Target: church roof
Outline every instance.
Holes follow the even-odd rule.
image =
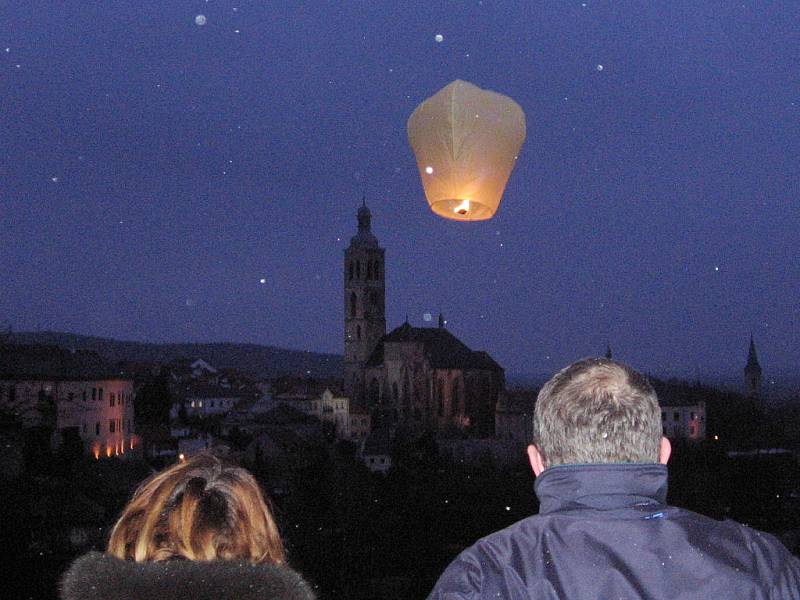
[[[485,352],[472,350],[459,340],[445,328],[424,328],[414,327],[406,322],[381,338],[375,349],[367,361],[367,366],[378,366],[384,363],[384,344],[409,342],[422,344],[424,352],[432,368],[453,369],[473,369],[501,371],[502,367]]]

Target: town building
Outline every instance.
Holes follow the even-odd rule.
[[[275,403],[286,404],[307,415],[315,417],[321,422],[324,431],[331,433],[336,439],[349,439],[351,422],[350,413],[350,398],[335,395],[330,389],[326,388],[321,395],[309,397],[303,394],[283,394],[275,397]]]
[[[394,429],[400,426],[411,432],[434,431],[440,434],[466,432],[478,436],[490,436],[494,434],[495,419],[494,412],[499,393],[505,386],[504,370],[486,353],[472,350],[446,329],[443,317],[439,316],[438,327],[413,327],[407,321],[387,334],[385,315],[385,252],[371,230],[371,212],[364,202],[357,212],[358,230],[344,253],[344,390],[354,406],[369,411],[372,431],[379,427]]]
[[[54,346],[0,345],[0,409],[18,420],[22,428],[51,432],[50,444],[56,447],[80,440],[85,451],[96,458],[127,455],[139,445],[139,437],[135,434],[134,411],[134,386],[132,378],[118,371],[93,352],[67,350]]]
[[[706,437],[706,405],[704,401],[686,401],[685,403],[673,398],[660,403],[663,435],[670,439],[682,439],[695,442],[703,441]]]
[[[533,414],[537,398],[537,394],[534,390],[520,389],[500,391],[495,412],[495,437],[502,440],[512,440],[520,446],[526,446],[533,441]]]

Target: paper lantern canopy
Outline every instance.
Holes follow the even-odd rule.
[[[526,135],[525,115],[520,106],[507,96],[480,88],[468,82],[456,80],[420,104],[409,118],[407,126],[409,141],[415,155],[427,200],[433,212],[445,218],[462,221],[476,221],[490,219],[497,211],[505,187]]]

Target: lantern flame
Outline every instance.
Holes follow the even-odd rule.
[[[470,203],[469,199],[464,199],[460,204],[453,208],[453,212],[462,215],[467,215],[470,209]]]

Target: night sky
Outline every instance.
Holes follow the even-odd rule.
[[[450,330],[473,348],[487,350],[511,373],[549,373],[581,356],[604,353],[608,339],[617,357],[659,375],[740,377],[752,330],[765,376],[792,371],[800,364],[800,28],[800,2],[628,2],[255,2],[157,2],[7,2],[0,20],[0,318],[19,330],[47,329],[141,341],[243,341],[341,354],[343,343],[342,253],[356,229],[355,214],[364,193],[373,214],[373,228],[386,252],[388,328],[443,311]],[[480,223],[447,222],[429,211],[406,135],[406,121],[417,104],[457,77],[513,97],[527,113],[528,136],[495,219]]]

